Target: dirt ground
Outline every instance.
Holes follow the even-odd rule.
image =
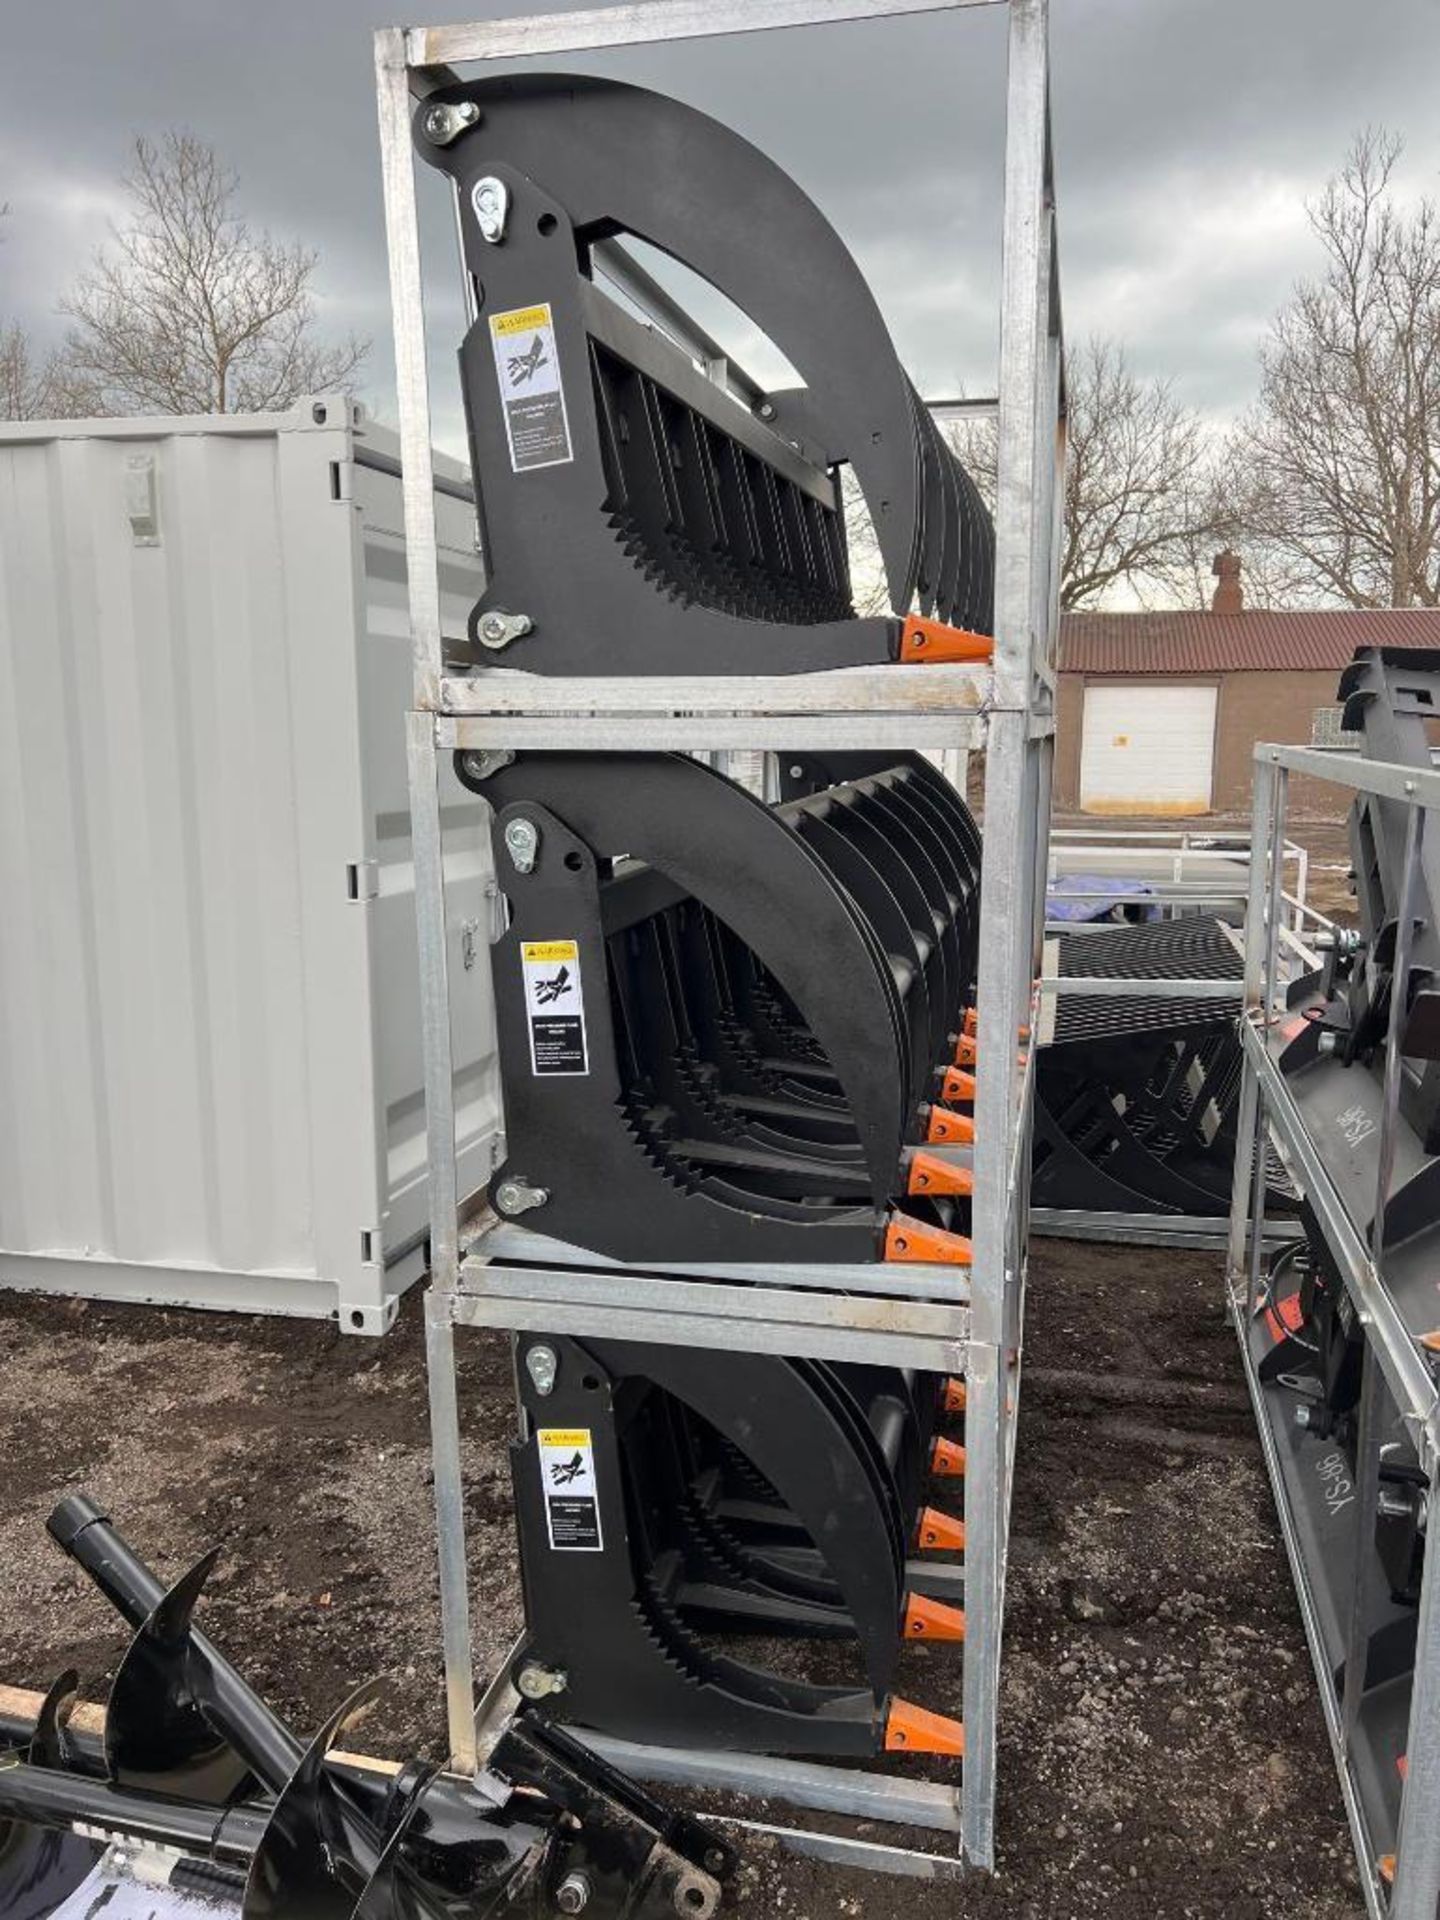
[[[1040,1242],[1034,1257],[1001,1716],[999,1875],[923,1883],[824,1867],[747,1839],[732,1908],[755,1916],[1026,1920],[1354,1920],[1363,1912],[1290,1582],[1211,1256]],[[0,1679],[41,1687],[72,1660],[100,1698],[124,1631],[48,1541],[43,1519],[59,1495],[82,1487],[101,1499],[160,1573],[174,1575],[215,1541],[224,1547],[204,1624],[280,1711],[307,1730],[358,1680],[384,1671],[395,1686],[369,1742],[377,1751],[438,1750],[443,1724],[420,1315],[413,1295],[389,1338],[371,1345],[321,1326],[0,1297],[0,1447],[6,1495],[0,1521]],[[477,1662],[498,1660],[521,1622],[504,1457],[511,1416],[505,1343],[479,1334],[461,1339]],[[900,1679],[906,1697],[959,1713],[959,1650],[908,1647]]]

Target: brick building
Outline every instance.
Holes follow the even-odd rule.
[[[1062,619],[1055,786],[1056,809],[1114,816],[1246,814],[1250,806],[1253,747],[1261,739],[1297,744],[1336,744],[1340,724],[1336,692],[1340,674],[1358,646],[1409,646],[1440,650],[1440,610],[1277,612],[1244,610],[1237,558],[1218,556],[1219,586],[1210,612],[1068,614]],[[1297,778],[1289,785],[1292,816],[1322,817],[1343,814],[1347,797],[1342,790]]]

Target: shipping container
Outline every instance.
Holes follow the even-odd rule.
[[[96,1298],[335,1318],[348,1331],[380,1333],[425,1262],[425,1136],[405,741],[411,675],[397,440],[344,398],[324,397],[277,416],[0,424],[0,1285]],[[482,1186],[499,1156],[500,1117],[488,993],[463,991],[468,971],[483,963],[496,901],[482,807],[446,770],[443,800],[455,1010],[457,1128],[462,1192]],[[458,464],[436,460],[446,631],[460,641],[481,581],[470,489]]]

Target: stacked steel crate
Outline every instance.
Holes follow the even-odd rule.
[[[1043,0],[1011,1],[998,529],[900,367],[877,306],[836,234],[779,168],[711,119],[638,87],[552,73],[460,80],[451,65],[916,10],[909,0],[783,0],[731,17],[665,4],[379,35],[378,72],[402,420],[415,679],[410,748],[433,1204],[429,1351],[452,1750],[461,1765],[483,1758],[494,1706],[517,1691],[649,1771],[713,1784],[742,1773],[764,1794],[957,1832],[972,1863],[992,1860],[996,1692],[1024,1277],[1033,1007],[1043,903],[1053,697],[1062,386]],[[507,927],[490,952],[506,1114],[506,1156],[484,1197],[458,1192],[437,772],[450,756],[463,783],[488,800]],[[430,426],[415,205],[417,156],[453,186],[471,320],[460,355],[487,580],[462,646],[441,638],[428,501]],[[521,1427],[513,1455],[528,1629],[476,1715],[452,1338],[467,1324],[515,1331]],[[679,258],[737,301],[797,368],[805,387],[770,394],[739,373],[622,243],[629,235]],[[870,505],[894,613],[860,618],[852,608],[839,480],[848,465]],[[964,1726],[897,1691],[905,1639],[964,1637]],[[843,1684],[735,1643],[742,1634],[845,1641],[854,1652]],[[920,750],[986,748],[985,854],[964,805]],[[885,1752],[964,1755],[961,1787],[823,1765]],[[767,805],[694,754],[777,752],[782,797]],[[895,1849],[803,1833],[798,1840],[874,1863]],[[964,1481],[964,1514],[930,1504],[935,1471]]]
[[[1436,1263],[1440,1242],[1440,860],[1428,811],[1440,803],[1440,774],[1433,768],[1440,654],[1374,648],[1360,653],[1341,681],[1345,728],[1363,736],[1360,755],[1271,746],[1256,748],[1255,849],[1248,928],[1243,1084],[1230,1242],[1230,1302],[1312,1654],[1369,1912],[1402,1920],[1433,1920],[1440,1894],[1440,1581],[1427,1556],[1440,1483],[1440,1311]],[[1349,830],[1359,925],[1330,933],[1322,969],[1288,981],[1281,966],[1281,852],[1291,771],[1352,789]],[[1304,1237],[1273,1254],[1267,1248],[1266,1144],[1278,1151],[1295,1185]]]

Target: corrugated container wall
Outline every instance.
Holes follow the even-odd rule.
[[[343,399],[325,398],[273,417],[0,425],[0,1284],[109,1298],[336,1317],[348,1330],[380,1332],[423,1265],[425,1140],[404,729],[410,672],[397,444]],[[488,997],[455,994],[461,1190],[489,1177],[501,1121]],[[452,780],[444,808],[455,980],[483,953],[495,904],[482,806]],[[441,460],[437,482],[448,629],[459,635],[481,584],[464,473]]]

